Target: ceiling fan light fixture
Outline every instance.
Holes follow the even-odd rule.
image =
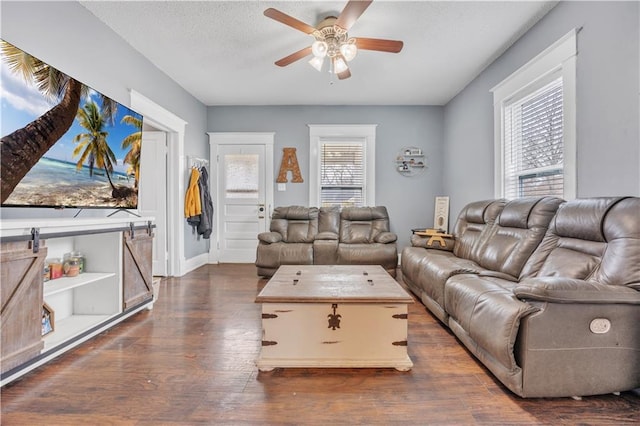
[[[356,56],[358,50],[356,45],[355,43],[355,39],[351,38],[348,42],[341,45],[340,48],[340,52],[346,61],[348,62],[354,59]]]
[[[319,40],[317,40],[312,43],[311,49],[312,47],[312,53],[314,57],[323,58],[327,55],[328,50],[328,46],[326,42]]]
[[[347,70],[349,68],[348,67],[345,61],[342,57],[335,57],[333,66],[334,65],[333,69],[335,74],[339,74]]]
[[[274,8],[269,8],[264,11],[265,16],[313,37],[314,41],[309,45],[275,62],[275,65],[282,67],[289,65],[312,54],[313,58],[308,63],[320,72],[322,68],[329,69],[329,73],[336,74],[339,80],[343,80],[351,77],[351,72],[348,65],[356,56],[359,50],[365,50],[398,53],[402,50],[403,42],[399,40],[392,40],[372,38],[350,38],[348,32],[356,21],[369,6],[373,0],[349,0],[338,16],[328,16],[314,26],[305,23]],[[329,64],[324,66],[325,61]],[[328,57],[328,61],[323,60]]]
[[[324,61],[324,57],[314,56],[309,62],[310,65],[314,67],[317,71],[321,72]]]

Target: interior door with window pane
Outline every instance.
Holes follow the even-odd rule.
[[[258,233],[266,231],[267,222],[267,210],[265,204],[265,145],[220,145],[218,149],[218,184],[219,198],[221,202],[219,210],[220,219],[219,242],[219,261],[223,263],[250,263],[255,261]]]

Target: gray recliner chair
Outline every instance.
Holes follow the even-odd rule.
[[[270,231],[258,234],[259,241],[256,260],[257,272],[259,276],[272,276],[280,265],[308,265],[314,263],[313,248],[313,243],[318,232],[318,208],[314,207],[291,206],[287,207],[278,207],[274,209],[270,226]]]
[[[395,277],[398,260],[397,247],[397,235],[389,231],[389,219],[386,207],[382,206],[375,207],[353,207],[343,209],[340,215],[340,225],[337,258],[337,264],[366,264],[381,265],[391,276]]]

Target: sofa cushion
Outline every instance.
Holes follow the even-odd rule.
[[[602,258],[602,262],[591,277],[592,280],[605,284],[618,285],[624,285],[640,291],[640,197],[630,197],[621,200],[611,207],[607,213],[602,226],[604,237],[607,242],[607,248]]]
[[[340,219],[340,209],[335,206],[330,207],[322,207],[319,209],[318,222],[318,232],[321,233],[329,232],[337,235],[339,233]]]
[[[395,233],[389,232],[380,232],[375,239],[375,242],[383,244],[388,244],[397,241],[397,236]]]
[[[539,309],[518,299],[511,290],[517,283],[490,277],[481,277],[474,275],[464,274],[451,277],[445,285],[445,309],[448,313],[451,321],[455,321],[460,327],[456,328],[460,333],[460,328],[488,355],[509,371],[514,371],[518,369],[514,354],[514,346],[521,319]]]
[[[273,210],[272,219],[304,220],[314,220],[318,218],[319,209],[315,207],[293,206],[288,206],[284,207],[277,207]]]
[[[417,295],[422,298],[427,297],[444,309],[445,303],[444,287],[447,280],[454,275],[464,273],[479,273],[484,270],[471,260],[459,258],[450,252],[439,250],[433,250],[416,247],[406,247],[402,252],[402,265],[403,279]],[[441,320],[446,321],[446,314],[434,312]]]
[[[601,242],[605,241],[602,231],[602,221],[606,213],[619,199],[613,198],[593,198],[591,199],[578,199],[566,204],[563,208],[559,210],[553,225],[553,230],[555,234],[563,237],[589,241]]]
[[[625,285],[635,288],[640,288],[640,224],[638,220],[640,212],[640,197],[609,197],[605,198],[578,199],[567,202],[560,207],[543,240],[527,262],[520,278],[535,277],[551,277],[556,276],[584,280],[590,280],[612,285]]]
[[[455,242],[453,252],[457,257],[474,260],[478,243],[482,240],[481,236],[488,224],[492,224],[505,205],[506,200],[485,200],[483,201],[473,202],[464,207],[458,216],[453,233]]]
[[[256,267],[270,269],[274,271],[281,265],[306,265],[313,264],[313,245],[308,243],[292,243],[276,242],[278,243],[268,244],[260,243],[257,250]]]
[[[481,266],[487,269],[504,273],[510,275],[515,278],[519,276],[527,260],[542,240],[552,219],[558,208],[565,201],[555,197],[536,197],[512,200],[506,204],[493,225],[485,233],[485,237],[480,241],[474,260]]]
[[[365,243],[367,244],[339,244],[337,250],[337,263],[341,265],[380,265],[395,278],[395,272],[397,265],[397,249],[395,244]]]
[[[258,240],[265,243],[269,244],[276,243],[282,241],[282,236],[280,233],[276,232],[265,232],[258,234]]]
[[[318,231],[318,209],[314,207],[289,206],[287,207],[278,207],[274,210],[270,227],[271,232],[279,232],[282,236],[282,241],[288,243],[312,243]]]
[[[348,244],[361,244],[374,243],[378,235],[383,232],[389,232],[389,220],[386,207],[381,206],[375,207],[349,207],[342,210],[340,217],[340,242]]]

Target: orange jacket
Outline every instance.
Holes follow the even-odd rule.
[[[201,202],[200,193],[198,185],[199,175],[200,177],[199,171],[194,167],[191,172],[191,176],[189,186],[186,193],[185,200],[185,217],[190,217],[200,215],[202,211],[201,206]]]

